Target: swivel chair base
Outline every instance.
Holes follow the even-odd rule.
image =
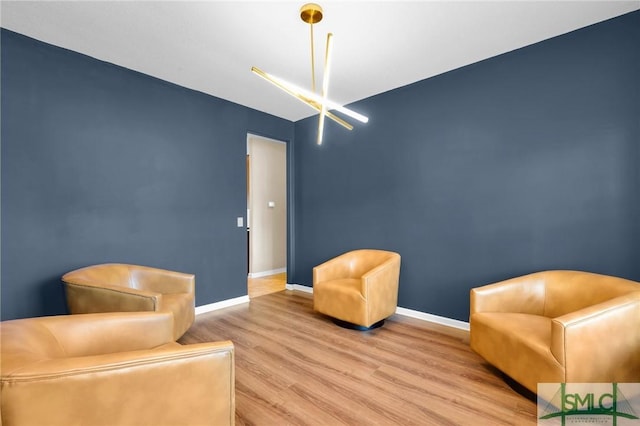
[[[361,331],[367,331],[375,329],[380,327],[385,323],[385,318],[375,323],[368,327],[356,324],[334,318],[331,320],[337,325],[344,328],[356,330]]]

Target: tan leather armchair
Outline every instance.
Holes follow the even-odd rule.
[[[317,266],[313,270],[313,287],[314,309],[319,312],[334,318],[339,325],[360,329],[374,328],[383,324],[384,320],[396,312],[401,258],[398,253],[382,250],[362,249],[348,252]]]
[[[234,346],[229,341],[182,345],[173,340],[173,319],[170,313],[133,312],[54,316],[0,322],[1,352],[1,377],[0,422],[3,426],[46,425],[136,426],[145,425],[229,425],[235,422]]]
[[[143,266],[124,264],[99,264],[72,271],[61,277],[65,285],[67,304],[71,314],[110,312],[143,311],[171,312],[174,317],[174,339],[179,339],[193,323],[195,316],[195,275]]]
[[[640,382],[640,283],[610,276],[576,271],[544,271],[472,289],[470,296],[470,347],[491,364],[530,390],[535,393],[539,383],[581,382]]]

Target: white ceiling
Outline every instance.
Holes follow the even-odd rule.
[[[255,65],[268,72],[304,87],[310,87],[309,26],[299,19],[299,9],[305,1],[74,1],[1,1],[1,27],[50,43],[284,118],[294,121],[313,115],[315,111],[251,73],[250,68]],[[324,10],[324,20],[315,26],[317,78],[320,82],[326,32],[334,33],[334,51],[330,90],[331,98],[342,103],[349,103],[632,11],[640,9],[640,1],[409,1],[325,1],[319,1]]]

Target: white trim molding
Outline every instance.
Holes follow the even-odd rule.
[[[195,307],[195,315],[197,315],[229,307],[241,304],[248,303],[250,300],[248,295],[242,296],[213,303]]]
[[[418,311],[400,307],[396,307],[396,314],[411,317],[417,319],[450,327],[467,331],[471,330],[468,322],[458,320]],[[313,287],[296,284],[286,284],[286,290],[300,291],[308,293],[313,293]]]
[[[259,278],[267,276],[279,274],[287,272],[286,271],[286,267],[282,268],[280,268],[261,272],[251,273],[248,274],[248,278]]]
[[[313,288],[308,286],[296,284],[286,284],[286,289],[288,290],[295,291],[299,291],[307,293],[313,293]]]
[[[400,307],[396,307],[396,312],[397,314],[406,316],[421,320],[439,324],[450,327],[467,331],[471,330],[468,322],[458,320],[418,311]]]

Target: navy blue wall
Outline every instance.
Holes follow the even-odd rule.
[[[236,216],[246,216],[246,132],[250,132],[292,142],[294,125],[288,121],[59,48],[2,29],[2,135],[2,319],[62,313],[66,311],[60,276],[69,270],[95,263],[110,262],[138,263],[196,274],[196,305],[202,305],[246,294],[246,231],[236,227]]]
[[[296,274],[289,281],[310,285],[312,267],[346,250],[367,247],[393,250],[402,254],[399,306],[468,321],[469,288],[535,271],[555,268],[587,270],[640,280],[640,172],[640,12],[636,12],[355,103],[352,108],[370,117],[370,122],[349,132],[328,121],[323,146],[314,145],[317,117],[296,122]]]
[[[350,133],[328,122],[324,146],[315,146],[315,117],[295,124],[296,145],[289,144],[291,185],[289,194],[295,218],[289,249],[289,282],[311,284],[311,267],[341,252],[362,246],[397,250],[403,257],[399,306],[466,320],[470,287],[542,269],[572,268],[612,274],[640,280],[640,56],[640,11],[356,103],[353,108],[371,116],[371,122]],[[256,111],[2,30],[2,319],[61,313],[65,311],[60,275],[77,267],[100,262],[131,262],[196,273],[198,305],[246,294],[246,233],[234,223],[245,211],[245,160],[247,132],[288,141],[294,140],[294,124]]]

